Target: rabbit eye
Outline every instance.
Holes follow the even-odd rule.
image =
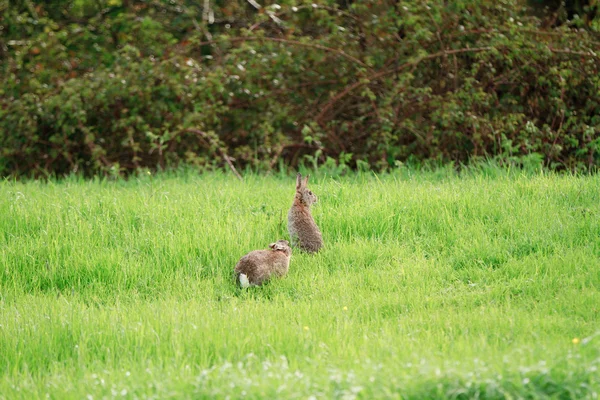
[[[310,191],[308,191],[309,195],[312,195],[312,192]]]

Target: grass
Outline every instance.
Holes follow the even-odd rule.
[[[320,174],[308,185],[320,198],[312,213],[323,232],[326,248],[316,256],[294,252],[288,277],[245,291],[236,288],[231,270],[241,255],[287,236],[286,215],[294,194],[294,178],[248,176],[243,183],[217,172],[200,176],[185,173],[118,181],[68,179],[60,182],[0,182],[0,398],[236,398],[596,398],[600,392],[600,178],[539,173],[526,175],[497,170],[468,172],[461,177],[447,171],[421,172],[402,170],[390,175],[357,174],[339,179]]]

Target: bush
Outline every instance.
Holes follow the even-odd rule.
[[[401,162],[439,161],[464,163],[490,157],[502,163],[543,165],[554,169],[593,170],[598,167],[600,143],[600,85],[597,23],[575,19],[550,29],[518,1],[487,2],[462,0],[454,3],[410,1],[301,2],[287,1],[256,9],[247,1],[210,2],[168,1],[54,1],[55,7],[30,1],[18,2],[2,13],[0,47],[4,60],[0,72],[0,175],[125,174],[148,168],[169,168],[184,163],[212,169],[228,162],[239,167],[266,171],[280,165],[294,167],[303,162],[336,162],[359,168],[387,169]]]

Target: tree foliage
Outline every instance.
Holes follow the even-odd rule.
[[[210,169],[228,164],[266,171],[281,165],[294,167],[303,162],[340,164],[382,170],[407,161],[465,162],[492,157],[503,163],[546,165],[553,169],[594,170],[600,161],[600,27],[593,6],[586,18],[577,15],[552,24],[529,9],[525,1],[505,0],[493,2],[477,0],[442,1],[328,0],[311,1],[287,0],[268,5],[252,0],[145,0],[62,0],[50,2],[18,1],[0,3],[0,78],[0,175],[126,174],[146,168],[168,168],[184,163]]]

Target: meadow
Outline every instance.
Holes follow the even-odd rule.
[[[317,172],[308,185],[320,198],[312,213],[323,232],[325,247],[317,256],[293,252],[289,275],[249,291],[237,288],[232,277],[233,266],[243,254],[287,236],[286,215],[294,195],[294,177],[278,174],[270,176],[246,175],[243,182],[228,174],[180,172],[120,180],[70,178],[58,181],[0,181],[0,399],[200,398],[345,398],[443,398],[597,398],[600,391],[600,177],[480,168],[457,174],[446,169],[427,172],[403,169],[387,174],[356,173],[341,177]]]

